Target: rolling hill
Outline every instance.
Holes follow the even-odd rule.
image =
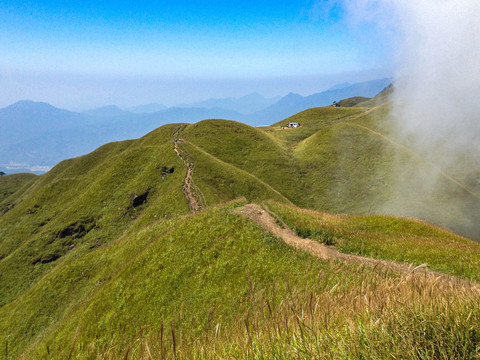
[[[21,101],[0,110],[0,170],[7,173],[18,172],[44,172],[62,160],[73,157],[83,155],[108,142],[137,138],[161,125],[169,123],[191,123],[210,118],[219,118],[235,120],[254,125],[273,123],[306,108],[330,104],[333,100],[348,97],[353,93],[368,96],[376,95],[388,82],[388,78],[364,83],[342,85],[323,93],[316,94],[306,97],[291,94],[283,98],[265,98],[258,94],[252,94],[238,98],[212,99],[193,104],[168,108],[158,104],[148,104],[123,110],[113,105],[105,106],[80,113],[60,109],[48,104],[29,101]]]
[[[420,220],[371,214],[405,212],[472,237],[478,233],[479,201],[476,192],[395,140],[387,119],[389,105],[381,95],[368,107],[328,107],[308,109],[269,127],[254,128],[239,122],[216,119],[161,126],[139,139],[106,144],[87,155],[61,162],[45,175],[16,174],[0,178],[0,342],[8,358],[128,359],[171,358],[335,358],[473,358],[480,352],[479,311],[480,243]],[[444,183],[428,195],[411,189],[408,196],[398,191],[397,160],[422,169]],[[303,124],[299,129],[281,129],[291,120]],[[403,196],[402,207],[393,208],[390,200]]]
[[[49,168],[64,159],[85,154],[108,142],[137,138],[161,125],[172,122],[197,121],[211,117],[233,118],[241,115],[233,111],[216,108],[212,109],[200,108],[171,108],[153,113],[135,114],[110,106],[99,108],[83,113],[78,113],[56,108],[48,104],[29,101],[22,101],[0,110],[0,169],[6,173],[26,171],[41,167]]]

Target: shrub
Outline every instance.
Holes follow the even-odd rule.
[[[336,243],[336,238],[333,233],[323,229],[296,228],[294,230],[299,237],[305,238],[309,238],[317,241],[323,244],[328,245],[335,245]]]

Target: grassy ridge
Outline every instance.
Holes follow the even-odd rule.
[[[160,197],[166,198],[159,207],[162,216],[187,212],[186,200],[182,202],[181,185],[183,180],[182,165],[176,158],[169,143],[153,148],[128,148],[128,143],[121,143],[111,147],[107,152],[102,148],[92,155],[64,162],[51,173],[39,178],[30,194],[26,193],[17,200],[18,204],[10,211],[0,217],[1,233],[0,254],[3,258],[0,264],[0,271],[3,276],[3,285],[0,291],[1,305],[7,303],[24,291],[37,279],[54,267],[63,257],[71,252],[78,254],[103,245],[119,237],[131,224],[141,211],[141,207],[137,209],[131,206],[132,196],[144,193],[149,189],[150,201]],[[178,171],[168,176],[162,176],[160,166],[177,166]],[[175,201],[171,201],[173,195]]]
[[[358,113],[317,121],[317,125],[309,129],[307,125],[299,129],[265,131],[272,137],[292,150],[296,165],[300,170],[297,174],[295,184],[299,185],[290,198],[296,205],[328,212],[362,214],[381,213],[417,217],[451,229],[467,236],[478,239],[480,219],[480,199],[474,187],[470,186],[471,180],[449,175],[452,169],[443,169],[437,164],[429,160],[400,142],[395,135],[395,130],[388,118],[391,110],[388,102],[366,111],[357,108]],[[318,109],[312,109],[298,114],[304,117],[318,120]],[[352,110],[352,108],[330,108],[323,108],[327,112]],[[469,169],[477,169],[477,164],[470,164]],[[383,101],[381,95],[374,100],[379,102]]]
[[[215,331],[222,327],[222,337],[217,336],[220,359],[225,356],[255,358],[262,353],[283,358],[317,356],[336,343],[330,358],[372,353],[379,358],[390,351],[410,353],[422,345],[417,336],[418,321],[404,322],[413,313],[424,318],[432,335],[422,340],[426,344],[438,341],[431,351],[455,354],[474,354],[478,333],[465,330],[480,317],[476,292],[440,283],[405,278],[386,269],[365,268],[357,264],[332,261],[323,262],[305,253],[296,251],[280,242],[255,224],[231,211],[242,203],[236,203],[177,220],[161,221],[140,230],[130,231],[103,251],[98,250],[66,264],[43,279],[24,298],[16,300],[26,314],[38,300],[46,304],[45,313],[51,314],[51,294],[72,294],[73,301],[59,320],[51,325],[24,355],[28,358],[66,358],[72,349],[72,358],[92,359],[103,353],[106,358],[123,358],[133,345],[136,359],[142,350],[148,359],[145,343],[155,352],[160,353],[159,331],[164,327],[164,350],[173,358],[172,329],[176,335],[176,357],[189,358],[201,347],[211,355]],[[444,243],[456,239],[450,233],[403,219],[403,228]],[[273,209],[294,214],[292,224],[298,227],[309,213],[279,203],[269,204]],[[454,296],[458,300],[448,318],[441,314]],[[404,334],[392,336],[390,329],[403,323]],[[454,342],[454,334],[458,330],[466,342]],[[364,234],[376,234],[377,228],[369,226]],[[142,331],[140,344],[135,341],[142,326],[149,326]],[[384,326],[381,330],[374,326],[380,318]],[[360,229],[354,217],[349,225]],[[396,233],[398,229],[391,225],[387,232]],[[118,262],[128,254],[128,262]],[[81,283],[90,285],[81,291]],[[377,344],[371,348],[362,342]],[[375,223],[382,228],[385,224]]]
[[[249,201],[257,201],[269,199],[276,199],[280,201],[289,201],[283,195],[267,183],[261,180],[254,175],[234,165],[227,163],[208,153],[201,148],[193,144],[188,143],[184,144],[190,153],[195,164],[194,177],[195,175],[195,182],[202,191],[208,205],[229,201],[240,197],[244,197]]]
[[[43,176],[18,175],[0,178],[0,288],[0,345],[7,344],[8,358],[68,358],[71,349],[73,358],[124,358],[129,351],[132,357],[149,358],[149,350],[175,358],[210,357],[256,358],[310,358],[331,352],[331,358],[384,358],[388,352],[428,358],[472,357],[479,345],[478,333],[470,328],[478,319],[478,297],[472,289],[407,278],[388,270],[363,268],[356,264],[321,261],[284,245],[251,221],[239,217],[233,209],[243,202],[269,202],[270,207],[300,234],[333,243],[340,251],[419,265],[427,262],[432,269],[474,281],[479,281],[480,251],[478,244],[421,222],[390,217],[329,215],[297,208],[292,205],[336,213],[368,213],[404,210],[463,231],[474,229],[480,202],[460,185],[442,174],[437,167],[390,138],[392,130],[387,121],[389,104],[374,108],[319,108],[308,110],[271,127],[255,128],[231,121],[209,120],[193,124],[166,125],[137,140],[108,144],[83,157],[64,161]],[[440,178],[441,187],[433,187],[425,201],[424,187],[413,188],[401,203],[390,203],[400,189],[395,186],[399,177],[410,177],[392,165],[399,161]],[[190,215],[182,189],[187,166],[174,152],[173,138],[182,138],[181,149],[186,161],[194,165],[193,179],[209,208],[196,216]],[[280,130],[279,125],[292,121],[303,123],[300,129]],[[430,346],[431,353],[413,355],[421,344]],[[442,315],[456,295],[460,299],[446,316]],[[401,323],[406,326],[403,334],[391,334]],[[421,332],[430,332],[425,344],[418,338]],[[247,200],[219,206],[240,196]],[[133,201],[139,194],[146,201],[138,203]],[[158,340],[163,325],[164,344]],[[402,294],[412,302],[402,303]]]
[[[316,133],[323,130],[328,129],[331,125],[349,118],[350,117],[361,113],[362,109],[356,109],[329,107],[322,107],[318,108],[314,108],[303,111],[293,116],[266,128],[267,134],[271,135],[273,139],[279,140],[283,144],[289,145],[291,147],[295,147],[299,142]],[[297,122],[301,124],[300,128],[291,129],[281,128],[286,126],[291,122]]]
[[[54,315],[52,309],[56,304],[51,302],[51,295],[55,294],[58,301],[65,301],[61,294],[68,294],[73,304],[67,308],[63,321],[52,323],[52,332],[38,347],[34,346],[29,356],[37,358],[46,351],[46,345],[58,358],[65,357],[69,349],[64,345],[71,342],[79,325],[80,332],[77,338],[78,358],[84,358],[91,341],[95,339],[95,350],[100,349],[119,334],[119,330],[126,326],[125,333],[121,334],[124,340],[133,337],[138,330],[133,324],[139,323],[159,326],[162,320],[167,324],[176,323],[182,328],[186,336],[199,336],[209,327],[214,326],[214,320],[227,323],[245,306],[248,299],[249,290],[246,271],[260,288],[268,287],[277,279],[287,276],[294,286],[303,287],[306,283],[314,283],[320,270],[330,272],[334,270],[305,254],[299,253],[280,243],[261,229],[236,215],[230,214],[229,207],[209,211],[194,217],[190,217],[176,224],[161,222],[137,232],[130,231],[118,242],[111,244],[106,251],[96,251],[62,266],[41,281],[23,298],[10,305],[24,310],[17,317],[23,318],[40,303],[45,303],[44,312]],[[344,272],[343,279],[344,286],[354,286],[348,272]],[[313,270],[307,278],[303,277],[307,263]],[[128,252],[128,263],[120,263],[117,259],[124,259]],[[13,318],[6,316],[6,324],[13,324]],[[31,328],[31,324],[24,321],[25,330]],[[39,314],[31,314],[29,318],[33,321]],[[82,283],[87,284],[82,292]]]
[[[334,244],[341,252],[356,254],[369,257],[391,260],[401,263],[417,265],[427,264],[430,269],[455,276],[473,280],[480,281],[480,247],[479,243],[451,233],[443,229],[435,227],[421,221],[394,217],[380,216],[364,216],[334,215],[295,208],[279,203],[270,202],[269,207],[277,214],[291,227],[299,232],[314,234],[320,232],[328,234],[335,239]]]
[[[372,99],[367,97],[362,97],[358,96],[360,97],[353,97],[345,99],[342,100],[337,103],[337,106],[344,107],[362,106],[362,102],[363,103]]]
[[[0,214],[3,214],[10,210],[14,206],[15,202],[15,198],[19,196],[28,186],[37,176],[33,174],[25,174],[13,174],[8,176],[4,176],[0,177]]]
[[[10,339],[10,353],[25,349],[26,345],[43,337],[56,324],[95,292],[98,285],[111,279],[110,271],[120,267],[128,256],[141,249],[131,246],[113,251],[107,250],[114,240],[124,242],[126,233],[139,231],[159,220],[168,221],[188,211],[188,204],[181,190],[186,167],[173,151],[173,134],[177,125],[160,128],[139,140],[108,144],[88,155],[62,162],[46,175],[35,178],[15,201],[15,207],[0,217],[1,230],[0,255],[0,272],[2,279],[0,294],[1,334]],[[189,151],[199,160],[196,169],[196,176],[211,205],[246,194],[253,200],[270,198],[287,201],[273,188],[243,170],[237,169],[193,147]],[[148,193],[148,202],[138,207],[132,207],[133,196]],[[162,174],[162,167],[175,168],[173,174]],[[148,240],[138,239],[136,246],[146,245]],[[14,323],[22,324],[13,330],[8,329]]]
[[[353,126],[349,123],[339,123],[323,131],[316,133],[299,144],[295,154],[306,170],[307,190],[303,206],[328,211],[344,213],[370,213],[390,195],[389,190],[393,152],[391,148],[381,139]]]
[[[221,120],[207,120],[187,127],[184,132],[185,139],[194,144],[213,156],[240,169],[252,174],[268,184],[289,199],[295,198],[297,190],[301,185],[298,175],[300,171],[295,160],[290,156],[289,151],[274,141],[262,131],[237,122]],[[249,193],[247,192],[241,195],[248,197]]]

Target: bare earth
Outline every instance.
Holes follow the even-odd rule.
[[[193,161],[187,162],[186,156],[182,156],[182,155],[178,148],[178,143],[180,140],[174,141],[174,150],[178,157],[182,160],[184,164],[187,168],[187,172],[184,181],[183,190],[184,194],[188,201],[190,210],[192,213],[196,213],[201,210],[201,205],[195,196],[193,189],[195,185],[193,185],[193,170],[194,166]]]
[[[236,210],[238,213],[253,220],[275,236],[282,239],[285,243],[296,248],[307,252],[323,260],[328,260],[330,259],[344,261],[352,261],[374,267],[381,266],[397,272],[410,274],[415,273],[424,276],[431,276],[443,280],[460,284],[467,285],[468,282],[443,274],[427,270],[427,263],[416,267],[391,261],[373,259],[355,255],[344,254],[333,248],[310,239],[304,239],[296,235],[277,215],[273,213],[265,206],[262,208],[256,204],[248,204]],[[469,283],[468,286],[478,287],[477,285]]]

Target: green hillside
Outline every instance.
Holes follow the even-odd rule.
[[[114,242],[88,251],[61,262],[21,295],[0,309],[0,334],[8,334],[10,355],[21,354],[25,358],[67,358],[72,351],[72,358],[123,357],[131,346],[148,359],[145,345],[160,352],[158,334],[164,325],[166,350],[172,358],[172,328],[178,338],[181,358],[191,358],[192,353],[200,356],[199,342],[211,353],[213,331],[222,323],[226,335],[238,339],[236,324],[246,316],[259,316],[261,311],[267,311],[266,299],[282,315],[292,316],[282,302],[285,295],[301,310],[306,299],[301,300],[305,290],[332,304],[350,294],[358,292],[365,280],[372,284],[365,292],[381,289],[389,296],[398,296],[399,289],[422,286],[423,277],[413,282],[402,275],[382,266],[371,269],[355,262],[321,261],[306,253],[293,250],[251,221],[240,216],[235,210],[245,202],[241,201],[202,212],[198,215],[156,220],[147,226],[141,226],[142,219]],[[332,232],[338,240],[338,248],[389,259],[393,254],[384,241],[397,245],[393,252],[398,262],[409,261],[416,265],[435,258],[432,268],[468,278],[477,278],[480,267],[480,245],[419,222],[390,218],[334,217],[330,215],[304,211],[275,202],[269,207],[295,229]],[[461,312],[451,316],[452,328],[444,331],[445,322],[430,325],[431,331],[442,338],[443,344],[432,351],[474,355],[479,334],[475,331],[462,333],[468,343],[459,344],[448,338],[479,320],[480,314],[472,290],[463,289],[460,297],[456,286],[443,289],[429,283],[435,290],[424,304],[426,294],[414,299],[419,314],[432,319],[441,315],[454,296],[457,302],[452,310]],[[345,327],[345,320],[332,310],[331,326],[324,330],[326,336],[346,336],[345,340],[360,335]],[[380,316],[378,304],[373,305],[372,314],[365,308],[345,303],[365,327]],[[411,307],[398,305],[382,316],[393,326],[403,321]],[[265,326],[270,326],[267,321],[257,326],[259,342],[252,351],[265,351],[273,355],[268,347],[259,349]],[[451,248],[467,250],[460,263],[451,261]],[[278,338],[276,346],[286,346],[289,351],[280,358],[290,358],[289,354],[296,351]],[[390,341],[403,341],[400,336],[384,340],[376,346],[389,348]],[[291,330],[299,336],[303,325],[293,322]],[[358,338],[357,351],[371,351]],[[324,351],[331,343],[325,338],[318,346]],[[154,208],[146,208],[142,218],[150,217]],[[230,354],[226,337],[220,345]],[[413,346],[404,340],[402,351]],[[342,358],[342,351],[352,351],[339,348],[336,358]],[[233,342],[242,355],[242,343]],[[368,336],[377,336],[373,328],[367,331]],[[405,331],[416,331],[413,322]],[[305,358],[320,350],[310,349]],[[423,253],[425,247],[432,249],[435,253]],[[139,332],[145,325],[141,338],[138,343]],[[283,327],[278,335],[287,336]],[[410,341],[417,341],[412,333]]]
[[[370,107],[330,107],[309,109],[270,127],[258,128],[227,120],[207,120],[192,124],[172,124],[161,127],[139,139],[107,144],[85,156],[64,161],[43,176],[23,174],[0,177],[0,345],[8,359],[71,359],[276,358],[280,359],[345,358],[473,358],[480,353],[479,310],[480,244],[419,220],[373,215],[384,213],[415,216],[471,237],[479,234],[480,200],[468,183],[458,179],[397,141],[387,119],[389,112],[388,98],[381,94]],[[428,195],[421,186],[402,193],[397,184],[412,175],[401,171],[400,162],[439,180]],[[318,258],[314,250],[301,251],[286,244],[278,234],[290,229],[296,242],[315,240],[333,258]],[[260,213],[244,214],[249,203],[264,204],[264,216],[273,216],[270,228],[256,218]],[[300,129],[282,128],[289,122],[300,122]]]
[[[345,99],[342,100],[337,103],[337,106],[344,107],[362,106],[361,104],[371,99],[371,98],[366,97],[362,97],[358,96],[359,97],[353,97]]]

